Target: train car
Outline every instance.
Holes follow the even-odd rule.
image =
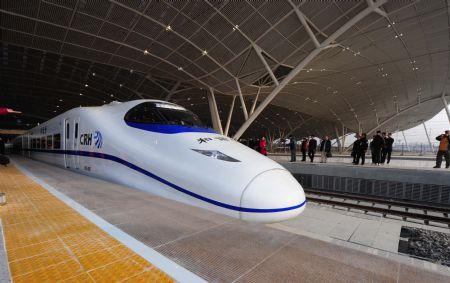
[[[15,142],[25,156],[74,171],[139,189],[169,199],[210,210],[247,221],[264,222],[277,222],[297,216],[304,210],[306,200],[302,187],[290,173],[276,162],[243,145],[204,126],[195,114],[176,104],[157,100],[136,100],[122,103],[116,102],[97,107],[80,107],[67,111],[32,129],[25,135],[18,137]]]

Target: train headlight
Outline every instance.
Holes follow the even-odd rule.
[[[213,158],[224,161],[233,162],[240,162],[240,161],[225,154],[217,150],[207,150],[191,149],[194,151]]]

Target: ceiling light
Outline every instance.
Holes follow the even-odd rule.
[[[112,94],[110,94],[110,97],[114,97],[114,95]]]
[[[237,30],[239,27],[240,26],[236,25],[233,27],[233,31]]]
[[[167,27],[166,25],[165,31],[172,31],[172,29],[170,25],[168,25]]]
[[[57,105],[56,107],[59,108],[61,106]]]
[[[85,84],[85,87],[88,87],[88,84]]]
[[[80,93],[78,94],[81,96],[84,94]]]
[[[92,76],[95,76],[96,75],[94,71],[92,74]]]
[[[178,71],[182,71],[184,69],[180,66],[176,69],[178,69]]]
[[[64,100],[60,99],[58,100],[61,102]]]
[[[148,50],[144,50],[143,54],[144,52],[144,55],[148,55],[149,54]]]
[[[203,50],[202,53],[202,55],[207,55],[208,51],[207,53],[207,50]]]
[[[119,84],[119,87],[123,87],[123,84]]]

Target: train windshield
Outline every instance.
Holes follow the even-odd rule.
[[[164,103],[145,102],[140,104],[129,110],[125,116],[125,121],[128,122],[144,124],[157,124],[180,125],[194,127],[205,127],[197,115],[186,109],[180,106],[174,104]]]

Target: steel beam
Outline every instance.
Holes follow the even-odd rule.
[[[422,123],[422,124],[424,128],[427,138],[431,151],[434,153],[434,148],[432,144],[431,140],[426,127],[425,122]]]
[[[342,145],[341,154],[344,150],[345,146],[346,133],[346,129],[344,125],[342,127]]]
[[[308,56],[307,56],[285,77],[279,85],[275,87],[272,91],[260,104],[256,109],[252,115],[246,120],[236,133],[233,138],[237,140],[239,139],[252,123],[279,93],[293,78],[323,50],[330,47],[330,43],[331,44],[340,36],[362,19],[371,13],[377,8],[384,4],[388,0],[381,0],[376,2],[372,7],[368,7],[359,13],[342,26],[320,44],[320,46],[311,51]]]
[[[407,148],[408,152],[410,152],[410,149],[406,139],[406,137],[403,130],[402,132],[401,130],[402,133],[406,148]]]
[[[313,117],[311,117],[307,118],[308,119],[302,121],[302,122],[298,124],[288,132],[285,136],[286,137],[287,137],[291,134],[296,130],[298,129],[309,121],[313,119]]]
[[[278,81],[270,67],[262,54],[262,50],[258,45],[254,44],[252,44],[253,47],[258,56],[264,65],[266,69],[273,81],[275,85],[279,86],[279,81]]]
[[[304,27],[311,39],[316,47],[317,48],[321,46],[315,35],[307,22],[306,16],[302,13],[299,9],[291,0],[287,0],[292,7],[293,7],[294,11]]]
[[[173,95],[176,91],[180,85],[181,83],[181,81],[177,81],[175,85],[172,87],[170,91],[167,95],[165,99],[165,101],[169,101],[172,97]]]
[[[214,94],[214,90],[213,88],[209,88],[209,92],[207,92],[208,101],[210,110],[211,117],[213,125],[214,131],[215,129],[218,133],[223,134],[223,131],[220,119],[219,113],[216,102]]]
[[[339,149],[340,151],[341,149],[341,144],[339,132],[337,126],[334,127],[335,130],[337,145]]]
[[[261,88],[258,88],[258,91],[256,96],[254,100],[249,114],[252,115],[255,109],[258,99],[260,94]]]
[[[242,94],[239,81],[236,77],[235,80],[237,87],[240,100],[244,116],[245,120],[248,120],[249,116],[248,115],[247,109],[245,103],[245,101]]]
[[[224,134],[226,136],[228,136],[228,134],[231,122],[232,116],[234,109],[236,95],[233,95],[233,96],[230,108],[228,115],[225,129]]]
[[[442,100],[444,105],[445,112],[446,111],[447,117],[448,119],[450,124],[450,111],[448,105],[448,103],[445,97],[445,92],[443,92],[442,96]]]

